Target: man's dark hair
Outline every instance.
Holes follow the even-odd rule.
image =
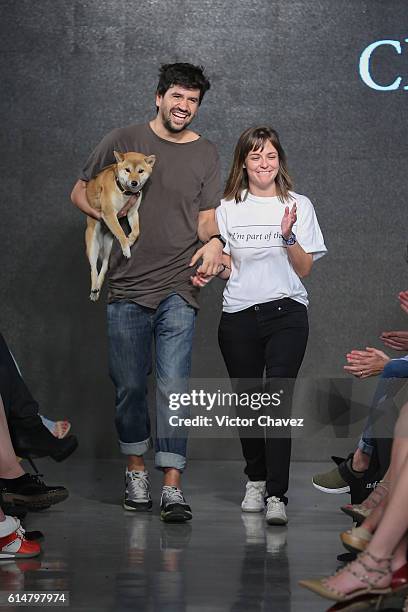
[[[159,80],[156,92],[159,95],[163,96],[171,86],[178,85],[188,89],[200,89],[199,103],[200,105],[206,91],[210,89],[210,83],[204,72],[204,67],[195,65],[188,63],[174,63],[172,64],[164,64],[160,67],[159,74]]]

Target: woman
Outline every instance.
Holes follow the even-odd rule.
[[[356,560],[348,564],[334,575],[320,579],[300,581],[300,585],[328,599],[341,602],[351,601],[355,598],[367,595],[384,594],[393,591],[406,590],[408,585],[407,545],[408,539],[408,514],[406,510],[406,501],[408,497],[408,403],[402,407],[395,428],[391,462],[388,474],[390,479],[390,492],[383,500],[374,520],[371,521],[370,530],[374,531],[374,535],[367,537],[367,544]],[[363,524],[368,527],[367,522]]]
[[[246,384],[243,379],[261,380],[265,370],[267,379],[278,378],[288,380],[296,377],[304,356],[308,336],[307,293],[300,279],[310,273],[314,260],[323,255],[326,249],[313,207],[309,199],[292,191],[292,182],[287,169],[286,157],[275,130],[269,127],[248,128],[239,138],[221,206],[217,210],[217,218],[221,234],[226,241],[223,271],[218,275],[227,280],[223,296],[223,311],[219,328],[219,343],[230,377],[240,379],[239,387],[241,392]],[[270,524],[287,524],[286,508],[291,446],[290,433],[278,438],[264,437],[262,429],[257,437],[248,437],[240,430],[241,441],[248,479],[242,510],[248,512],[263,511],[267,502],[266,520]],[[192,282],[202,287],[208,280],[197,274]]]

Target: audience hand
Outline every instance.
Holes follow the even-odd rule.
[[[407,314],[408,314],[408,290],[407,290],[399,293],[398,297],[400,302],[400,306],[403,311]]]
[[[381,335],[381,339],[386,346],[395,350],[402,351],[408,351],[408,331],[391,331],[389,332],[383,332]]]
[[[365,378],[376,375],[381,373],[385,365],[390,359],[383,351],[371,347],[367,347],[366,350],[353,350],[346,354],[347,364],[344,368],[344,370],[358,378]]]

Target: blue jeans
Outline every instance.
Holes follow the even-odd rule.
[[[148,412],[147,391],[147,380],[151,371],[152,349],[152,338],[155,343],[156,367],[156,422],[155,465],[160,469],[172,467],[182,471],[186,464],[187,437],[168,425],[169,411],[168,393],[182,393],[188,391],[188,381],[191,369],[191,359],[196,310],[177,294],[172,294],[160,303],[157,309],[148,308],[131,302],[123,301],[108,304],[109,371],[116,389],[116,417],[115,421],[118,433],[120,448],[123,454],[142,456],[152,445],[150,421]],[[181,417],[188,415],[189,407],[181,407],[176,414]]]
[[[358,444],[358,448],[363,452],[371,456],[375,447],[375,440],[372,431],[372,418],[376,411],[381,410],[381,405],[388,399],[390,399],[397,390],[390,379],[401,378],[408,378],[408,360],[404,359],[391,359],[385,366],[382,373],[374,396],[371,410],[369,415],[361,438]]]

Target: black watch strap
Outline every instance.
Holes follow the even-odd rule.
[[[224,248],[226,245],[226,241],[221,234],[215,234],[217,235],[213,235],[209,238],[208,242],[214,238],[217,238],[222,244]]]

